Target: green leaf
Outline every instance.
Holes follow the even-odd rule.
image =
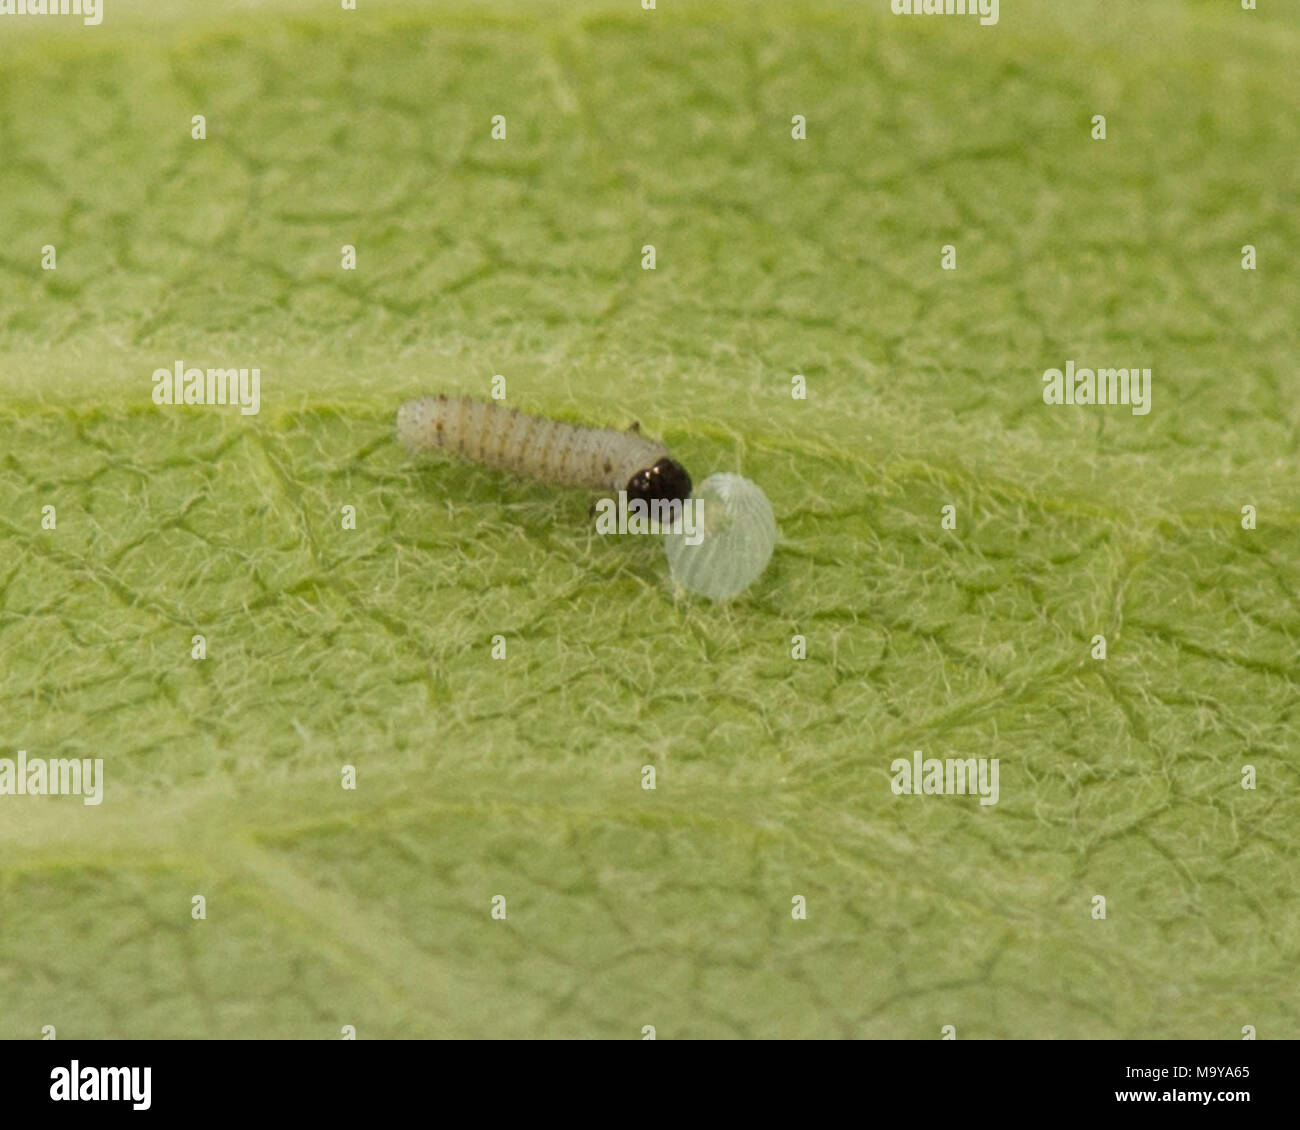
[[[469,3],[427,5],[205,5],[201,16],[109,10],[100,29],[58,19],[0,27],[0,758],[103,758],[105,799],[0,796],[0,1037],[145,1037],[433,1037],[769,1037],[1046,1038],[1296,1038],[1299,557],[1297,450],[1296,28],[1281,12],[1154,0],[1097,15],[1088,5],[1004,5],[999,23],[894,16],[881,4]],[[426,391],[485,395],[496,373],[521,409],[662,436],[698,480],[719,469],[747,474],[771,497],[784,537],[765,576],[731,606],[674,598],[658,543],[593,535],[585,496],[402,452],[391,435],[397,404]],[[1041,374],[1067,362],[1152,368],[1152,411],[1044,405]],[[153,404],[151,374],[175,364],[261,369],[261,412]],[[893,795],[890,764],[924,755],[1000,759],[1000,798]],[[1241,270],[1242,245],[1259,247],[1259,270]]]

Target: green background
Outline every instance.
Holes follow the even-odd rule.
[[[1035,1038],[1300,1037],[1296,767],[1300,552],[1297,482],[1297,23],[1281,2],[1003,3],[1000,22],[895,16],[873,3],[468,3],[158,4],[108,1],[102,28],[67,20],[0,19],[0,756],[105,758],[106,800],[0,797],[0,1037],[133,1037],[428,1037],[764,1037]],[[771,497],[784,537],[764,578],[729,607],[674,597],[656,541],[595,537],[586,497],[402,453],[391,434],[397,404],[431,390],[485,395],[495,373],[521,409],[662,435],[694,475],[739,470]],[[150,373],[176,362],[261,367],[262,413],[153,406]],[[912,753],[1000,758],[1001,801],[892,795],[888,764]],[[1152,367],[1153,409],[1045,407],[1040,376],[1065,364]],[[340,271],[342,245],[356,245],[359,270]]]

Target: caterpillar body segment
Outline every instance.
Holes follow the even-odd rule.
[[[544,482],[604,491],[626,490],[630,498],[687,498],[691,490],[690,478],[682,467],[670,458],[664,444],[641,435],[637,427],[625,432],[583,427],[509,410],[493,402],[442,395],[417,398],[401,404],[397,416],[397,437],[412,451],[444,450],[481,464]]]

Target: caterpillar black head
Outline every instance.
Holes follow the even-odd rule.
[[[678,463],[666,457],[660,459],[650,467],[635,473],[625,487],[629,501],[640,498],[648,502],[656,500],[686,500],[690,495],[692,485],[689,473]]]

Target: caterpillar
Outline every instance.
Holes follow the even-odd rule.
[[[664,444],[642,435],[638,424],[625,431],[583,427],[509,410],[495,403],[443,394],[409,400],[399,407],[396,424],[397,438],[412,451],[445,450],[492,468],[504,470],[543,482],[597,490],[626,491],[629,500],[685,500],[691,494],[691,478],[684,468],[670,457]]]

